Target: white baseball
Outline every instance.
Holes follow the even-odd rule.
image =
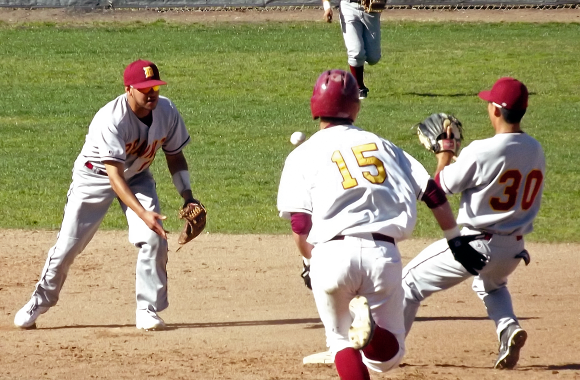
[[[292,134],[290,138],[290,142],[294,145],[297,146],[304,142],[306,138],[306,135],[302,132],[297,131]]]

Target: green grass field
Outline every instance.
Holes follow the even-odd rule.
[[[277,218],[276,194],[283,161],[292,148],[288,140],[291,133],[299,129],[311,136],[318,126],[310,119],[309,100],[314,82],[323,69],[348,67],[339,25],[315,22],[193,25],[159,23],[103,24],[71,26],[52,24],[0,25],[0,74],[4,83],[0,96],[0,228],[59,228],[73,163],[83,144],[88,125],[97,109],[123,92],[122,73],[126,64],[140,57],[156,62],[168,84],[161,92],[177,103],[194,141],[185,151],[192,174],[194,192],[209,209],[208,231],[216,233],[289,233],[288,223]],[[423,162],[429,171],[434,171],[435,159],[420,146],[410,127],[433,112],[452,112],[464,122],[466,143],[494,134],[487,118],[485,103],[476,96],[480,90],[489,88],[500,76],[514,76],[526,83],[531,93],[530,106],[522,127],[542,143],[549,163],[542,209],[530,241],[579,241],[576,231],[580,213],[580,156],[576,149],[579,120],[580,78],[577,73],[580,56],[580,24],[470,23],[406,23],[384,22],[382,30],[383,58],[380,63],[367,69],[367,85],[371,90],[356,124],[388,138]],[[164,213],[171,216],[165,227],[176,232],[181,224],[174,215],[181,202],[173,187],[161,153],[153,166]],[[437,237],[441,234],[426,207],[421,206],[415,237]],[[126,223],[118,205],[113,206],[102,228],[124,228]]]

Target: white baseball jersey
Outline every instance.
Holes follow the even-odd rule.
[[[544,154],[541,146],[537,140],[525,133],[501,133],[487,139],[475,141],[462,150],[456,162],[444,168],[440,174],[440,185],[447,194],[462,193],[457,223],[473,229],[501,235],[525,235],[533,230],[533,221],[539,211],[543,187],[545,164]]]
[[[421,164],[392,143],[377,136],[352,125],[344,125],[327,128],[319,131],[297,148],[287,157],[281,178],[277,202],[281,217],[289,219],[292,212],[311,213],[313,226],[307,241],[314,244],[328,241],[337,235],[353,235],[359,233],[378,233],[390,236],[398,241],[409,237],[416,223],[416,202],[423,194],[430,176]]]
[[[162,147],[165,153],[170,154],[178,153],[190,142],[190,138],[182,118],[175,106],[168,98],[160,96],[157,106],[153,111],[152,125],[149,127],[141,122],[129,107],[127,95],[123,94],[107,104],[98,111],[91,122],[85,143],[74,167],[81,167],[89,160],[96,168],[104,170],[103,161],[114,161],[124,163],[125,170],[124,175],[127,180],[147,169],[154,160],[157,150]]]

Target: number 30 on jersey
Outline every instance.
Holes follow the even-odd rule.
[[[523,177],[522,173],[518,170],[512,169],[504,172],[499,179],[499,184],[505,184],[504,193],[505,197],[492,197],[490,200],[490,205],[493,210],[500,211],[505,211],[509,210],[515,206]],[[527,210],[532,206],[541,186],[543,179],[543,173],[539,170],[536,169],[529,172],[525,177],[521,207],[523,210]]]

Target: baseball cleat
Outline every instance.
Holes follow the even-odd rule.
[[[357,296],[350,301],[349,308],[354,319],[349,330],[348,336],[351,343],[351,347],[355,349],[360,350],[367,346],[372,338],[375,326],[367,300],[365,296]]]
[[[142,329],[148,331],[153,331],[164,330],[166,327],[165,323],[162,318],[159,317],[156,312],[148,309],[137,309],[136,312],[136,329]]]
[[[32,329],[36,328],[36,319],[42,314],[48,311],[49,307],[39,306],[37,305],[35,300],[31,299],[28,303],[17,312],[14,319],[14,324],[18,327],[24,329]]]
[[[494,367],[496,369],[513,369],[516,365],[519,359],[520,350],[525,344],[527,337],[526,331],[516,324],[510,324],[507,328],[503,330],[501,334],[498,359],[497,360]]]
[[[365,87],[361,87],[360,89],[359,87],[359,99],[366,99],[368,95],[369,89]]]

